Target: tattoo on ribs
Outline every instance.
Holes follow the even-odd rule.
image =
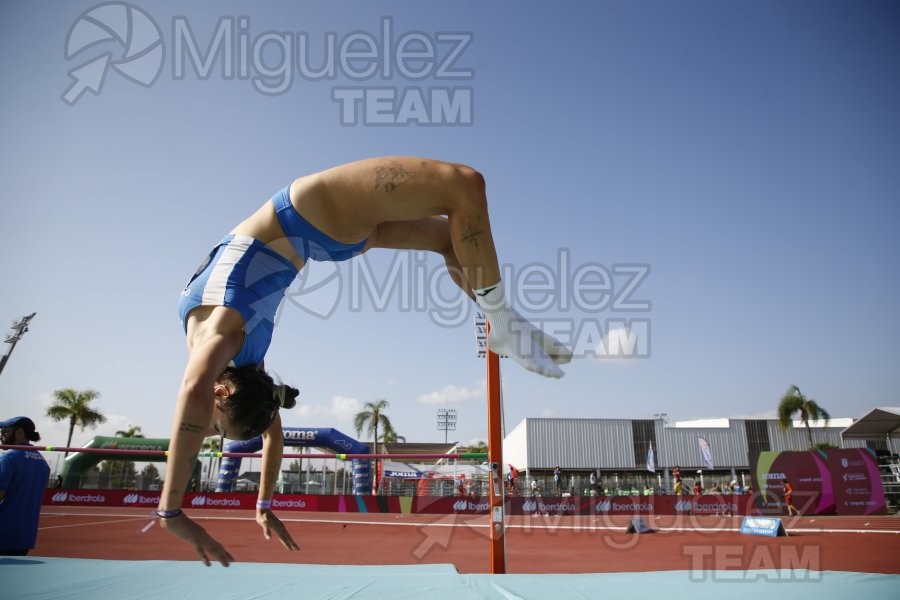
[[[399,186],[411,179],[411,174],[398,164],[389,164],[387,165],[380,165],[375,168],[375,189],[379,189],[389,193],[393,192]]]

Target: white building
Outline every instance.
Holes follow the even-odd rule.
[[[753,453],[761,451],[784,451],[809,449],[807,429],[797,420],[788,431],[781,430],[776,419],[711,419],[670,424],[661,419],[525,418],[504,438],[503,449],[504,463],[511,464],[521,471],[540,472],[551,470],[558,464],[566,472],[598,470],[607,471],[646,471],[648,451],[652,443],[656,470],[666,470],[678,466],[685,472],[704,467],[699,442],[700,437],[709,445],[714,471],[749,470]],[[853,423],[853,419],[844,418],[822,423],[810,423],[814,444],[826,443],[845,448],[874,446],[865,439],[842,439],[841,433]]]

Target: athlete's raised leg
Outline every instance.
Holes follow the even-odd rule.
[[[519,315],[509,304],[501,280],[498,260],[489,222],[484,178],[478,172],[468,166],[417,158],[397,157],[366,160],[337,167],[300,181],[292,191],[297,195],[295,204],[304,216],[336,239],[348,241],[370,237],[370,247],[432,250],[442,253],[452,276],[464,291],[472,296],[486,314],[491,326],[488,344],[493,351],[510,356],[530,370],[552,377],[559,377],[563,374],[557,365],[569,362],[572,353],[557,340],[546,335]]]

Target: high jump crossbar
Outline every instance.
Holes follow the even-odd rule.
[[[333,453],[329,454],[307,453],[285,453],[282,458],[337,459],[341,460],[362,459],[392,459],[396,460],[417,459],[449,459],[472,460],[484,460],[488,458],[488,453],[415,454],[351,454]],[[168,451],[119,448],[93,448],[25,445],[0,445],[0,449],[6,450],[10,449],[40,451],[45,452],[60,452],[101,454],[113,457],[117,454],[136,456],[146,456],[151,457],[168,456]],[[248,453],[201,451],[197,457],[215,457],[256,458],[261,457],[262,453]]]

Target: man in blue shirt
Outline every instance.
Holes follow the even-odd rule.
[[[40,452],[32,450],[9,449],[0,456],[0,555],[25,556],[35,545],[44,490],[47,485],[50,469]],[[15,417],[0,423],[0,441],[4,445],[32,445],[28,442],[39,441],[40,437],[32,420],[26,417]]]

